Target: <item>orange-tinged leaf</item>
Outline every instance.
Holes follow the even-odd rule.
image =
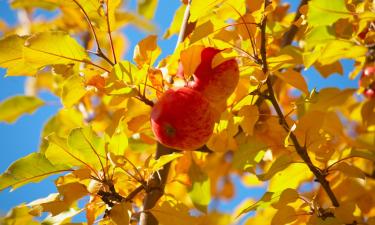
[[[336,61],[331,64],[329,64],[323,65],[318,62],[314,65],[315,67],[319,72],[322,76],[326,78],[333,74],[337,73],[338,74],[343,75],[343,68],[340,61]]]
[[[135,47],[134,52],[133,58],[136,63],[137,63],[138,67],[143,67],[141,66],[145,64],[149,65],[153,65],[155,61],[161,53],[161,49],[157,46],[157,36],[155,35],[150,35],[139,42],[137,46]]]
[[[365,179],[365,175],[363,171],[362,170],[358,168],[353,165],[349,165],[349,164],[345,162],[341,162],[336,166],[334,168],[340,171],[346,175],[347,176],[356,178],[360,178],[364,180]]]
[[[253,105],[248,105],[243,107],[242,107],[239,112],[238,115],[242,117],[242,119],[240,123],[240,125],[244,131],[247,135],[253,135],[253,133],[254,127],[259,118],[259,111],[257,106]]]
[[[180,52],[181,62],[183,66],[184,71],[184,75],[188,78],[192,75],[193,75],[196,69],[199,65],[201,62],[201,53],[204,48],[204,46],[198,45],[194,45]]]
[[[285,206],[281,208],[280,208],[273,217],[271,223],[271,225],[286,224],[288,224],[296,220],[298,217],[294,208],[290,206]]]
[[[117,225],[129,225],[130,221],[130,212],[132,208],[131,203],[127,202],[120,202],[122,203],[117,204],[111,209],[110,213],[110,217],[113,222]]]
[[[287,188],[281,193],[280,198],[278,202],[273,204],[272,206],[275,208],[276,208],[280,209],[284,207],[288,204],[294,202],[299,198],[299,194],[298,193],[295,189],[289,188]]]
[[[274,73],[277,77],[294,87],[298,89],[304,93],[307,94],[309,93],[307,84],[302,74],[290,68],[291,69],[289,69],[283,73],[276,71]]]
[[[189,208],[186,206],[173,200],[170,200],[166,201],[160,201],[160,203],[156,206],[150,210],[155,217],[156,217],[160,224],[167,225],[175,225],[177,224],[182,225],[186,225],[199,224],[200,219],[196,217],[190,215]]]

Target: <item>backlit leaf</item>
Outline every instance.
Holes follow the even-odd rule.
[[[44,103],[40,98],[29,96],[14,96],[7,99],[0,103],[0,122],[4,122],[11,123],[15,122],[19,117],[26,113],[31,114],[37,109],[45,104]]]
[[[161,201],[161,203],[150,210],[152,213],[157,219],[160,224],[165,225],[175,225],[177,224],[182,225],[186,225],[199,224],[200,219],[196,217],[190,215],[189,208],[186,206],[180,203],[170,200],[166,201]]]
[[[247,135],[253,135],[253,130],[255,125],[259,118],[259,112],[257,106],[253,105],[250,105],[242,107],[238,114],[238,115],[242,117],[242,119],[240,123],[240,125],[244,131]]]
[[[210,202],[211,196],[210,180],[206,173],[195,163],[192,163],[189,170],[189,176],[191,181],[191,185],[192,186],[188,187],[189,192],[189,195],[195,207],[199,210],[203,212],[207,212],[207,207]]]
[[[105,157],[104,140],[96,135],[90,127],[83,128],[79,128],[72,130],[68,138],[68,144],[71,149],[71,152],[83,161],[88,163],[91,165],[99,165],[105,161]]]
[[[137,46],[135,47],[134,52],[133,58],[136,63],[137,63],[138,67],[142,67],[143,64],[152,65],[161,53],[161,49],[157,46],[157,36],[155,35],[150,35],[139,42]]]
[[[47,65],[60,64],[69,64],[81,62],[88,60],[87,54],[83,47],[79,45],[77,41],[64,32],[56,31],[54,32],[50,32],[40,33],[32,36],[26,40],[24,50],[24,57],[27,62],[39,67],[39,68],[43,67]]]
[[[190,77],[195,71],[201,62],[201,53],[204,48],[204,46],[198,45],[194,45],[185,50],[181,51],[181,62],[183,66],[184,70],[184,74],[186,77]]]
[[[308,94],[308,87],[306,82],[302,74],[290,68],[291,69],[289,69],[283,73],[276,71],[274,73],[277,77],[284,81],[303,92],[303,93]]]
[[[284,154],[284,155],[279,156],[273,163],[266,173],[258,175],[257,175],[259,179],[264,181],[267,180],[271,179],[275,174],[283,170],[288,167],[291,163],[292,162],[292,158],[288,154]]]
[[[153,172],[161,169],[165,165],[170,162],[182,156],[183,156],[183,154],[175,153],[171,153],[173,154],[164,155],[159,158],[156,160],[150,162],[151,171],[153,171]]]
[[[13,35],[0,40],[0,67],[7,68],[7,75],[10,76],[20,75],[29,76],[36,74],[37,68],[33,65],[25,61],[23,54],[23,50],[26,37],[22,37]]]
[[[159,0],[138,0],[138,13],[142,15],[146,18],[149,19],[153,19],[157,7],[158,1]]]
[[[47,177],[59,173],[66,172],[68,168],[64,166],[56,166],[52,165],[48,159],[43,155],[39,153],[32,153],[29,155],[19,159],[12,164],[4,173],[0,175],[0,191],[11,186],[15,189],[28,183],[34,182],[38,182]]]
[[[308,5],[309,9],[307,15],[307,20],[310,25],[313,26],[331,25],[332,24],[338,20],[342,18],[347,18],[351,16],[349,12],[346,7],[345,1],[343,0],[334,0],[330,1],[320,0],[311,0]]]
[[[112,208],[110,212],[110,217],[113,222],[117,225],[128,225],[130,221],[130,212],[132,208],[131,203],[127,202],[122,202],[119,204],[117,204],[113,207]]]
[[[65,81],[62,88],[61,97],[63,105],[67,108],[69,108],[76,104],[86,93],[86,90],[84,86],[83,79],[76,75],[74,75],[65,80]]]

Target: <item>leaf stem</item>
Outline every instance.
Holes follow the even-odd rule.
[[[111,32],[111,30],[109,18],[109,0],[107,0],[106,5],[106,14],[107,30],[110,41],[110,44],[113,56],[114,62],[114,64],[117,64],[117,60],[115,51],[112,37]]]

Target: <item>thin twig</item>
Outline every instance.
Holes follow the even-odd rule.
[[[102,58],[106,61],[111,65],[113,66],[114,64],[103,52],[100,46],[100,44],[98,40],[96,32],[89,17],[87,13],[83,7],[77,0],[73,0],[76,5],[80,8],[83,13],[86,20],[89,25],[91,31],[92,31],[94,38],[95,41],[97,45],[97,51],[96,55],[97,55]]]
[[[106,5],[107,11],[106,9],[106,14],[107,30],[110,41],[110,44],[113,56],[114,62],[114,64],[117,64],[117,60],[115,51],[112,37],[111,32],[111,30],[109,18],[109,0],[107,0]]]
[[[271,77],[269,73],[267,61],[266,47],[267,43],[266,34],[266,29],[267,17],[265,14],[261,24],[261,47],[260,51],[262,62],[262,69],[264,74],[268,75],[266,82],[267,86],[268,94],[268,100],[270,100],[276,112],[279,117],[280,123],[285,130],[290,133],[290,138],[292,141],[298,154],[301,158],[306,164],[314,175],[325,191],[330,199],[332,203],[335,207],[339,207],[339,203],[330,186],[328,182],[320,169],[314,166],[308,154],[305,146],[301,146],[297,138],[293,132],[290,132],[290,128],[276,99],[272,84]],[[265,0],[264,10],[270,4],[270,0]]]

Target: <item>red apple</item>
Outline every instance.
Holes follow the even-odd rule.
[[[363,71],[360,78],[359,83],[360,86],[365,88],[364,92],[363,93],[367,98],[371,98],[375,97],[375,66],[367,66]]]
[[[165,92],[154,106],[151,113],[151,121],[152,129],[158,141],[165,145],[178,150],[194,150],[202,146],[207,142],[213,131],[214,125],[214,114],[209,102],[201,93],[187,87],[183,87],[176,90],[171,89]]]
[[[234,59],[227,60],[212,69],[212,63],[213,59],[221,50],[210,47],[203,49],[201,56],[201,62],[195,71],[194,76],[193,74],[194,80],[189,86],[195,90],[200,92],[211,102],[220,102],[224,101],[232,94],[236,87],[239,80],[239,70],[237,61]]]

